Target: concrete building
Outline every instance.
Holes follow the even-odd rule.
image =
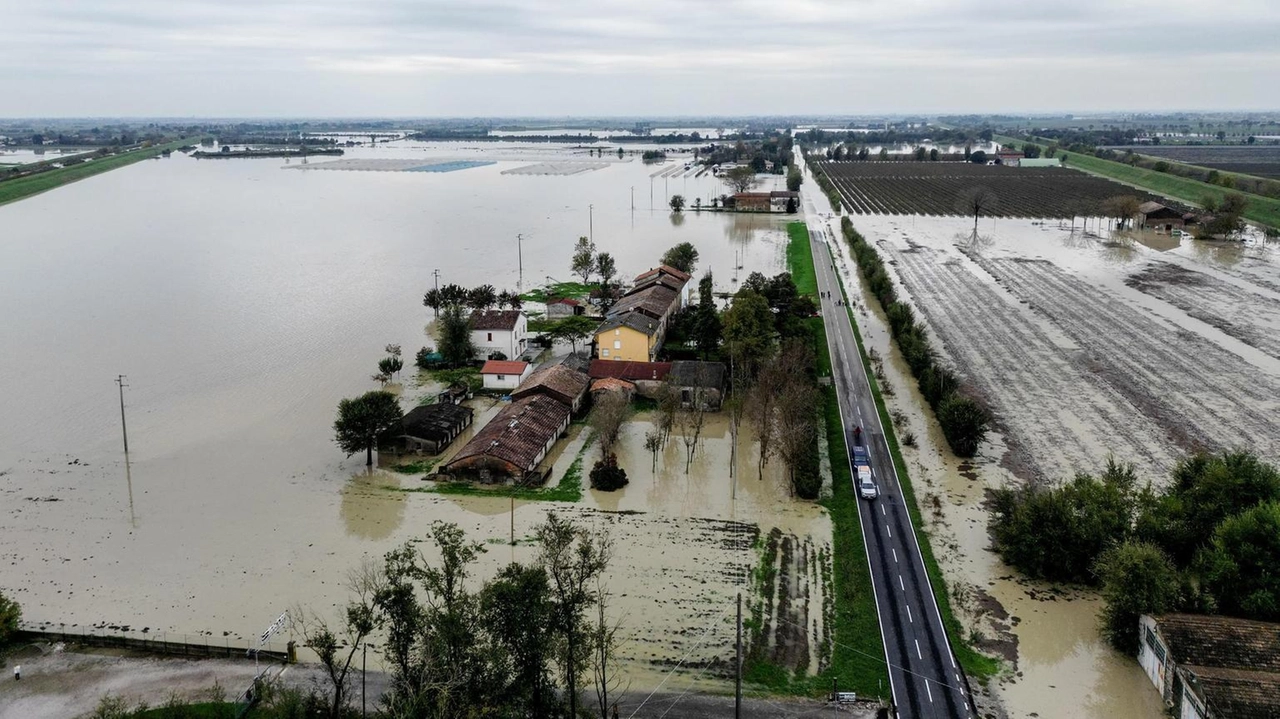
[[[1169,614],[1157,617],[1145,615],[1139,619],[1139,663],[1172,711],[1172,716],[1184,719],[1280,719],[1280,624],[1206,615]]]
[[[686,407],[698,405],[707,410],[719,411],[725,390],[725,381],[726,371],[723,363],[699,361],[675,361],[667,380],[680,394],[681,406]]]
[[[487,360],[480,370],[484,388],[491,390],[512,390],[518,387],[532,372],[532,366],[527,362],[516,360]]]
[[[634,286],[610,308],[605,320],[595,333],[597,358],[613,361],[629,361],[652,362],[657,358],[670,318],[688,304],[691,275],[667,266],[663,265],[636,276]]]
[[[471,336],[475,351],[475,359],[488,360],[492,355],[500,353],[507,359],[516,359],[524,355],[527,349],[528,338],[527,319],[520,310],[484,310],[471,313]]]

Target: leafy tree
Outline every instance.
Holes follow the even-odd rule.
[[[986,164],[988,160],[988,157],[985,151],[979,150],[971,153],[969,157],[969,161],[975,164]]]
[[[554,645],[549,626],[553,614],[547,572],[540,566],[527,566],[512,562],[500,571],[497,576],[482,589],[479,596],[479,619],[494,641],[495,695],[506,698],[509,705],[531,717],[555,716],[559,710],[559,704],[549,670]]]
[[[758,180],[756,176],[756,170],[747,165],[740,165],[731,169],[724,173],[722,180],[735,194],[748,192],[758,184]]]
[[[608,288],[617,274],[616,262],[611,253],[605,252],[600,252],[596,258],[596,271],[601,276],[601,288]]]
[[[953,394],[938,404],[936,412],[942,431],[952,450],[958,457],[973,457],[985,436],[989,426],[989,416],[986,410],[973,399]]]
[[[697,348],[704,358],[718,349],[722,333],[722,324],[714,303],[714,286],[712,274],[708,272],[699,280],[699,301],[694,310],[693,332]]]
[[[441,307],[455,305],[466,305],[469,299],[470,294],[469,290],[459,285],[450,283],[440,289]]]
[[[984,186],[974,186],[960,192],[956,200],[956,210],[966,216],[974,216],[974,235],[978,230],[978,223],[981,215],[990,215],[998,209],[999,205],[998,197],[991,189]]]
[[[935,148],[931,148],[929,152],[929,161],[937,161],[939,158],[939,151]]]
[[[596,271],[596,256],[594,243],[588,237],[579,237],[575,246],[572,258],[571,269],[573,273],[581,276],[584,284],[588,283],[591,275]]]
[[[402,411],[394,395],[384,391],[371,391],[358,398],[341,400],[334,426],[336,444],[349,456],[363,450],[367,453],[367,467],[373,464],[373,450],[380,436],[397,425],[402,417]]]
[[[723,337],[726,349],[746,375],[750,376],[774,347],[774,316],[764,296],[748,289],[741,289],[737,294],[732,304],[723,316]]]
[[[494,287],[488,284],[484,284],[474,288],[469,291],[466,304],[473,310],[486,310],[494,305],[497,301],[498,295]]]
[[[1042,153],[1042,147],[1036,144],[1030,143],[1025,143],[1022,148],[1022,150],[1024,157],[1031,159],[1039,158]]]
[[[1280,502],[1272,501],[1260,504],[1222,522],[1215,531],[1208,547],[1202,552],[1197,561],[1204,586],[1216,601],[1218,608],[1228,614],[1266,621],[1280,620]]]
[[[1132,656],[1137,654],[1139,644],[1138,623],[1140,615],[1165,613],[1177,608],[1181,591],[1180,575],[1170,558],[1158,546],[1141,542],[1127,542],[1113,546],[1100,556],[1095,567],[1106,605],[1102,613],[1103,633],[1117,649]]]
[[[686,201],[683,195],[677,194],[670,197],[669,204],[673,212],[679,213],[685,208]]]
[[[4,647],[11,641],[19,628],[21,617],[21,606],[15,601],[10,599],[0,592],[0,648]]]
[[[468,364],[475,354],[475,347],[472,339],[470,318],[465,310],[459,305],[447,305],[438,319],[439,351],[445,364],[451,367],[458,367]]]
[[[1104,200],[1102,204],[1102,210],[1106,216],[1115,219],[1118,227],[1122,228],[1138,214],[1141,202],[1137,197],[1130,195],[1118,195]]]
[[[915,153],[914,152],[916,161],[921,161],[925,160],[927,149],[921,146],[916,148]]]
[[[423,305],[433,310],[438,317],[439,308],[444,304],[443,296],[438,288],[433,288],[424,294]]]
[[[596,462],[589,474],[590,484],[593,489],[604,491],[615,491],[622,488],[629,482],[625,471],[617,465],[617,456],[609,453]]]
[[[571,316],[560,321],[548,332],[554,340],[570,341],[573,353],[577,353],[576,346],[578,342],[583,341],[593,335],[598,325],[596,321],[584,316]]]
[[[661,259],[661,263],[686,273],[692,274],[697,264],[699,257],[699,251],[689,242],[682,242],[668,249]]]
[[[800,191],[803,181],[803,176],[798,167],[792,165],[788,171],[786,183],[788,191],[795,192]]]
[[[379,372],[385,376],[392,377],[403,369],[403,362],[399,356],[389,356],[380,360],[378,364]]]

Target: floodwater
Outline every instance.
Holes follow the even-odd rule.
[[[683,489],[673,480],[659,489],[638,480],[619,496],[567,506],[530,503],[396,491],[421,484],[417,478],[364,470],[362,456],[344,458],[332,442],[332,420],[338,400],[376,388],[370,377],[386,343],[401,343],[408,358],[427,341],[422,293],[435,281],[515,288],[520,277],[517,235],[521,235],[524,287],[570,278],[569,260],[575,237],[591,234],[627,277],[651,268],[668,246],[689,240],[701,251],[699,270],[714,269],[718,290],[733,290],[733,276],[784,269],[786,218],[686,212],[674,222],[663,197],[676,193],[707,198],[724,191],[713,178],[650,179],[655,167],[635,160],[572,176],[504,176],[505,170],[539,162],[585,159],[585,152],[548,146],[389,143],[348,151],[347,158],[475,158],[501,153],[495,164],[451,173],[285,171],[282,159],[198,161],[180,155],[136,164],[0,208],[0,392],[6,399],[0,421],[0,584],[22,603],[27,620],[72,625],[123,625],[142,630],[250,638],[296,602],[327,610],[345,599],[344,570],[427,532],[433,520],[454,521],[490,547],[483,567],[535,556],[532,547],[505,545],[513,521],[517,538],[528,536],[550,507],[612,530],[621,549],[610,578],[620,617],[640,636],[654,640],[634,660],[677,658],[689,648],[683,636],[719,618],[757,554],[718,541],[735,517],[726,475],[714,475],[714,448]],[[768,494],[759,486],[736,503],[739,514],[769,530]],[[781,513],[777,522],[831,536],[819,509],[803,520]],[[117,374],[123,374],[131,466],[123,461]],[[646,514],[609,514],[594,509],[611,503]]]
[[[974,241],[971,219],[859,216],[854,225],[892,261],[895,278],[931,330],[945,359],[962,366],[1005,421],[971,462],[952,456],[920,397],[874,299],[862,292],[856,310],[868,345],[885,357],[885,373],[895,392],[888,405],[906,415],[904,430],[914,433],[919,447],[904,449],[922,509],[962,622],[983,649],[1016,661],[994,685],[995,694],[1013,717],[1158,717],[1164,714],[1159,697],[1134,660],[1111,651],[1097,632],[1100,601],[1093,593],[1022,580],[991,552],[984,501],[989,489],[1025,481],[1056,481],[1104,462],[1108,451],[1136,464],[1143,477],[1157,483],[1183,450],[1166,431],[1168,419],[1143,403],[1149,417],[1129,403],[1143,398],[1110,391],[1071,359],[1101,349],[1094,341],[1110,332],[1129,345],[1129,364],[1116,363],[1120,371],[1139,371],[1145,362],[1162,369],[1160,386],[1174,410],[1199,399],[1193,394],[1198,383],[1235,398],[1220,418],[1274,459],[1274,397],[1247,393],[1245,377],[1271,385],[1280,373],[1280,361],[1263,338],[1272,321],[1280,273],[1276,248],[1263,242],[1221,244],[1134,233],[1111,233],[1092,220],[1090,236],[1057,221],[984,220]],[[1073,296],[1097,299],[1095,306],[1061,295],[1037,294],[1019,274],[1025,267],[1043,273],[1046,287],[1071,288]],[[1134,318],[1084,334],[1085,318],[1065,311],[1077,305],[1101,317]],[[1186,313],[1193,300],[1229,319],[1228,331]],[[1193,282],[1160,284],[1149,277],[1184,277],[1169,266],[1196,274]],[[846,285],[857,286],[846,248],[840,248]],[[1191,352],[1171,353],[1159,344],[1169,336]],[[1217,300],[1195,294],[1205,287],[1231,293]],[[1156,289],[1129,286],[1133,276],[1147,277]],[[1021,352],[1021,360],[1000,363],[1005,349]],[[1232,312],[1231,301],[1259,309],[1252,313]],[[1028,463],[1005,461],[1017,452],[1030,456]],[[1066,380],[1072,390],[1055,396]],[[1231,361],[1203,361],[1219,354]],[[1185,362],[1208,364],[1208,371]],[[1038,434],[1047,442],[1027,441]]]

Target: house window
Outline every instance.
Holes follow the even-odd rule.
[[[505,380],[505,376],[500,374],[496,376],[498,381],[503,381]]]
[[[487,333],[487,341],[492,342],[493,338],[493,334],[491,332]]]
[[[602,350],[602,357],[609,357],[610,355],[610,350],[606,348]]]
[[[614,343],[614,349],[621,349],[621,341],[619,340],[615,340]]]
[[[615,329],[615,336],[616,336],[620,335],[620,329]]]

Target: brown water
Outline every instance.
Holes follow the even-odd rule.
[[[776,273],[785,267],[785,218],[687,212],[675,223],[665,207],[664,192],[708,199],[724,190],[710,178],[649,179],[656,167],[633,161],[574,176],[503,176],[504,170],[556,159],[584,159],[584,153],[547,147],[400,144],[353,150],[347,157],[499,158],[494,165],[450,173],[297,171],[276,160],[197,161],[176,155],[100,175],[0,209],[0,397],[0,585],[22,602],[27,620],[75,625],[127,625],[133,630],[252,637],[295,602],[325,609],[345,599],[344,570],[425,533],[434,519],[452,520],[489,546],[482,574],[514,559],[531,560],[533,548],[505,544],[514,518],[516,537],[527,537],[551,508],[612,530],[621,550],[610,578],[614,610],[631,632],[628,653],[637,686],[654,686],[665,674],[648,661],[677,659],[693,647],[692,632],[716,628],[699,653],[721,657],[732,640],[732,617],[723,613],[758,555],[721,542],[713,522],[738,518],[831,536],[822,510],[791,505],[775,476],[731,496],[724,441],[713,429],[693,472],[647,476],[649,457],[637,458],[633,484],[621,493],[566,506],[464,497],[398,492],[421,483],[417,478],[365,470],[362,456],[343,458],[330,439],[337,400],[377,387],[369,378],[386,343],[401,343],[409,356],[427,342],[421,297],[439,268],[441,281],[515,288],[518,277],[516,233],[523,233],[524,286],[566,279],[573,239],[590,232],[626,276],[648,269],[673,243],[692,242],[724,291],[751,270]],[[124,373],[132,465],[126,474],[121,448],[116,374]],[[584,437],[563,441],[556,476],[571,462]],[[636,509],[646,514],[605,514],[594,507]],[[405,382],[408,401],[429,389]]]

